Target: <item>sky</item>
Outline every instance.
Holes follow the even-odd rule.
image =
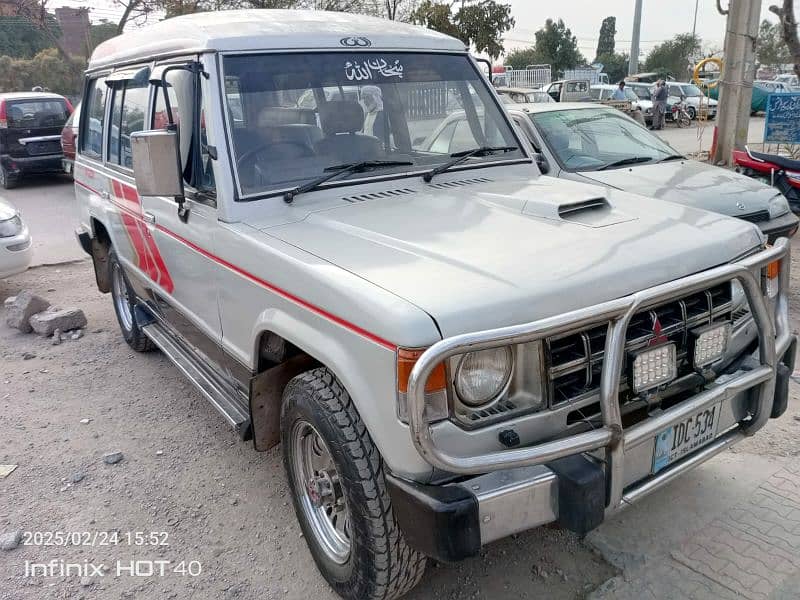
[[[561,0],[557,3],[537,0],[498,0],[510,3],[517,26],[505,36],[505,47],[507,52],[515,48],[532,45],[535,31],[541,28],[547,18],[562,19],[577,38],[581,52],[590,60],[594,58],[600,26],[603,19],[608,16],[617,16],[616,50],[620,52],[629,52],[635,0]],[[656,45],[680,33],[691,32],[695,9],[697,3],[697,32],[703,41],[703,50],[722,50],[726,19],[716,11],[716,0],[644,0],[643,8],[640,50],[644,55]],[[51,9],[57,6],[89,6],[93,23],[103,18],[113,21],[118,20],[122,10],[110,0],[50,0],[48,5]],[[776,22],[776,17],[768,11],[768,6],[777,0],[762,0],[762,17]],[[722,0],[723,6],[727,6],[728,0]]]

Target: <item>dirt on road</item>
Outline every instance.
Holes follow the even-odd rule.
[[[0,600],[160,598],[169,599],[331,599],[336,598],[317,571],[294,516],[278,450],[256,453],[249,442],[241,442],[211,406],[160,353],[136,354],[121,339],[109,296],[98,293],[89,261],[71,264],[33,269],[10,280],[0,280],[0,301],[27,288],[60,307],[81,307],[90,321],[83,338],[53,346],[51,340],[17,332],[0,321],[0,465],[18,465],[14,471],[0,481],[0,535],[23,531],[23,541],[15,550],[0,551]],[[554,528],[540,528],[488,546],[480,557],[455,565],[430,564],[426,577],[409,598],[544,598],[562,600],[581,598],[617,571],[573,535]],[[32,563],[52,565],[53,576],[25,576]],[[124,459],[115,464],[105,464],[103,454],[121,450]],[[93,569],[102,563],[106,568],[101,576]],[[56,533],[88,533],[64,538]]]

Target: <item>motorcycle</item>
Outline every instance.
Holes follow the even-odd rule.
[[[734,150],[733,155],[735,170],[740,173],[761,181],[778,189],[786,198],[793,212],[800,213],[800,160],[794,160],[784,156],[755,152],[745,146],[745,151]]]
[[[691,117],[686,108],[685,102],[681,99],[680,101],[673,104],[671,108],[672,120],[676,123],[679,128],[685,128],[691,126]]]

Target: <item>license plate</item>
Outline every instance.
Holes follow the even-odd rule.
[[[652,472],[656,473],[671,464],[711,441],[716,437],[721,409],[721,403],[699,411],[699,412],[664,430],[656,436]]]

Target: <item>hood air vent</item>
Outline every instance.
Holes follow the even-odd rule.
[[[342,200],[352,203],[355,203],[382,198],[402,196],[408,195],[416,193],[414,189],[404,188],[402,189],[388,190],[379,192],[343,197]]]
[[[558,207],[558,216],[564,219],[571,219],[576,217],[580,213],[611,208],[608,202],[605,198],[595,198],[570,204],[563,204]]]
[[[492,182],[493,180],[485,177],[476,178],[436,183],[429,186],[435,189],[445,189],[477,184]]]

